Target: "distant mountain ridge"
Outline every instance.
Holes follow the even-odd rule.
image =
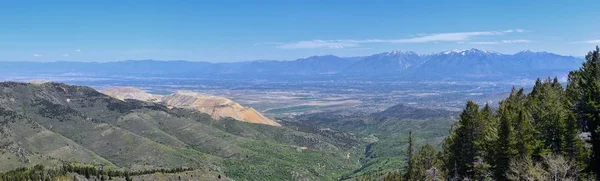
[[[226,63],[220,63],[177,61],[136,60],[116,62],[95,63],[73,62],[52,62],[48,63],[30,62],[0,62],[0,71],[4,74],[69,74],[92,75],[171,76],[199,77],[217,75],[242,75],[246,77],[281,75],[294,76],[292,75],[308,76],[337,75],[363,77],[376,76],[394,76],[401,79],[406,78],[434,79],[443,78],[512,78],[521,76],[528,77],[565,75],[570,70],[576,69],[582,63],[582,59],[570,56],[566,56],[545,52],[538,52],[524,51],[514,54],[506,54],[476,49],[454,50],[430,54],[419,54],[409,51],[397,51],[387,52],[361,57],[340,57],[332,55],[318,56],[313,56],[290,61],[267,60]]]

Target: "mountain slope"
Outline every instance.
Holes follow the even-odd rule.
[[[419,55],[413,52],[391,51],[393,52],[389,52],[381,53],[362,58],[350,66],[344,71],[347,73],[359,73],[378,74],[401,73],[405,72],[408,69],[419,67],[423,60]]]
[[[512,55],[503,54],[475,49],[467,50],[453,50],[435,54],[425,55],[425,63],[414,72],[415,75],[427,75],[431,77],[459,77],[466,78],[489,77],[495,77],[499,78],[504,77],[515,77],[519,76],[530,77],[535,77],[540,75],[549,76],[566,75],[570,69],[577,67],[581,64],[581,60],[574,57],[564,56],[542,52],[522,52]]]
[[[7,144],[18,144],[23,143],[23,137],[29,135],[25,130],[29,128],[47,130],[44,134],[53,135],[57,134],[66,139],[51,141],[49,137],[41,138],[41,142],[61,146],[66,149],[83,147],[102,157],[88,162],[75,158],[71,158],[72,155],[55,155],[49,154],[43,155],[59,160],[65,160],[74,159],[78,162],[91,163],[97,162],[101,165],[109,166],[113,164],[119,167],[124,167],[138,169],[157,167],[174,167],[178,165],[193,167],[212,165],[208,158],[213,156],[190,149],[169,147],[159,143],[154,140],[135,134],[135,130],[130,130],[117,126],[120,117],[135,109],[162,109],[153,105],[147,105],[137,102],[125,102],[105,96],[88,87],[67,86],[60,84],[42,84],[38,85],[14,83],[4,83],[0,85],[3,89],[2,96],[3,108],[7,114],[16,115],[17,119],[3,119],[3,125],[5,129],[12,133]],[[33,150],[22,147],[25,153],[38,153]],[[107,159],[108,163],[100,162]],[[89,155],[94,158],[94,153]],[[146,150],[140,152],[136,150]]]
[[[101,90],[101,94],[102,93],[120,100],[131,99],[142,100],[140,101],[156,102],[161,101],[162,97],[163,96],[150,94],[142,90],[132,87],[112,87],[105,89]]]
[[[453,50],[424,56],[425,62],[413,74],[426,74],[435,77],[455,77],[459,76],[464,77],[476,77],[499,76],[499,73],[504,74],[506,64],[505,59],[507,55],[475,49],[468,50]]]
[[[238,103],[234,102],[231,100],[223,97],[213,96],[209,96],[194,92],[184,91],[179,91],[170,95],[163,97],[162,100],[166,105],[176,107],[193,109],[205,113],[210,114],[213,119],[218,119],[228,117],[238,120],[251,123],[264,124],[274,126],[281,126],[280,124],[266,117],[251,107],[244,107]]]
[[[229,117],[240,121],[259,124],[264,124],[274,126],[281,126],[279,123],[261,114],[261,113],[250,107],[245,107],[227,98],[216,96],[211,96],[189,91],[178,91],[172,94],[165,96],[150,94],[142,90],[131,87],[114,87],[102,90],[102,93],[121,100],[127,99],[131,99],[161,103],[173,107],[190,109],[199,111],[208,114],[210,114],[213,119],[217,119]]]
[[[251,124],[229,119],[213,120],[206,114],[185,109],[170,109],[160,104],[127,99],[121,100],[104,95],[91,88],[54,83],[34,84],[2,82],[0,88],[0,170],[5,171],[18,167],[39,164],[51,167],[59,165],[64,161],[100,166],[115,169],[147,170],[145,169],[187,167],[208,170],[238,180],[296,180],[302,178],[313,180],[331,180],[358,167],[357,161],[360,156],[362,142],[350,135],[334,134],[309,127],[287,126],[279,127],[257,124]],[[324,168],[317,165],[331,165]]]

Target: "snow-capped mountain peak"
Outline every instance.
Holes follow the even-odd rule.
[[[438,54],[441,55],[455,55],[459,54],[460,55],[475,54],[483,55],[484,54],[499,54],[497,53],[492,51],[482,50],[474,48],[470,49],[465,49],[467,50],[461,49],[455,49],[447,51],[445,51]]]
[[[544,51],[537,52],[529,50],[523,50],[525,51],[521,51],[515,54],[516,55],[531,54],[554,54],[552,53],[551,53]]]
[[[533,51],[529,50],[525,50],[518,52],[519,53],[535,53]]]
[[[417,53],[410,51],[394,50],[395,51],[387,52],[386,52],[382,54],[391,55],[418,55]]]
[[[451,50],[442,52],[441,54],[447,54],[445,55],[450,54],[464,54],[465,50],[461,49],[453,49]]]

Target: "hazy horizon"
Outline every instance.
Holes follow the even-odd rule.
[[[86,61],[70,60],[35,60],[31,61],[11,60],[0,60],[0,62],[37,62],[41,63],[64,62],[71,62],[94,63],[106,63],[113,62],[136,61],[177,61],[196,62],[219,63],[238,63],[242,62],[265,61],[294,61],[298,60],[318,56],[334,56],[344,58],[361,57],[365,57],[377,54],[383,53],[387,53],[395,51],[413,52],[422,55],[427,55],[445,52],[455,50],[465,50],[476,49],[478,48],[467,48],[465,49],[456,49],[440,51],[436,52],[424,53],[408,50],[393,50],[381,52],[377,52],[370,54],[351,56],[341,56],[334,54],[330,54],[312,55],[303,57],[299,57],[290,59],[255,59],[232,61],[206,60],[194,60],[172,59],[134,59],[112,60]],[[577,58],[585,58],[585,54],[577,55],[566,55],[553,52],[545,51],[519,50],[521,51],[509,53],[505,53],[487,49],[478,49],[479,50],[498,53],[506,55],[513,55],[517,53],[527,51],[536,52],[543,52],[555,54],[563,56],[569,56]]]

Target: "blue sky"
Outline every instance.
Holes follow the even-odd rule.
[[[300,0],[254,1],[150,1],[113,1],[109,0],[97,1],[45,1],[0,1],[0,61],[115,61],[133,59],[179,60],[225,62],[265,59],[289,60],[314,55],[358,56],[395,50],[414,51],[418,53],[430,53],[453,49],[477,48],[505,53],[514,53],[522,50],[545,51],[566,55],[582,56],[600,42],[600,15],[595,1],[379,1],[322,1]]]

